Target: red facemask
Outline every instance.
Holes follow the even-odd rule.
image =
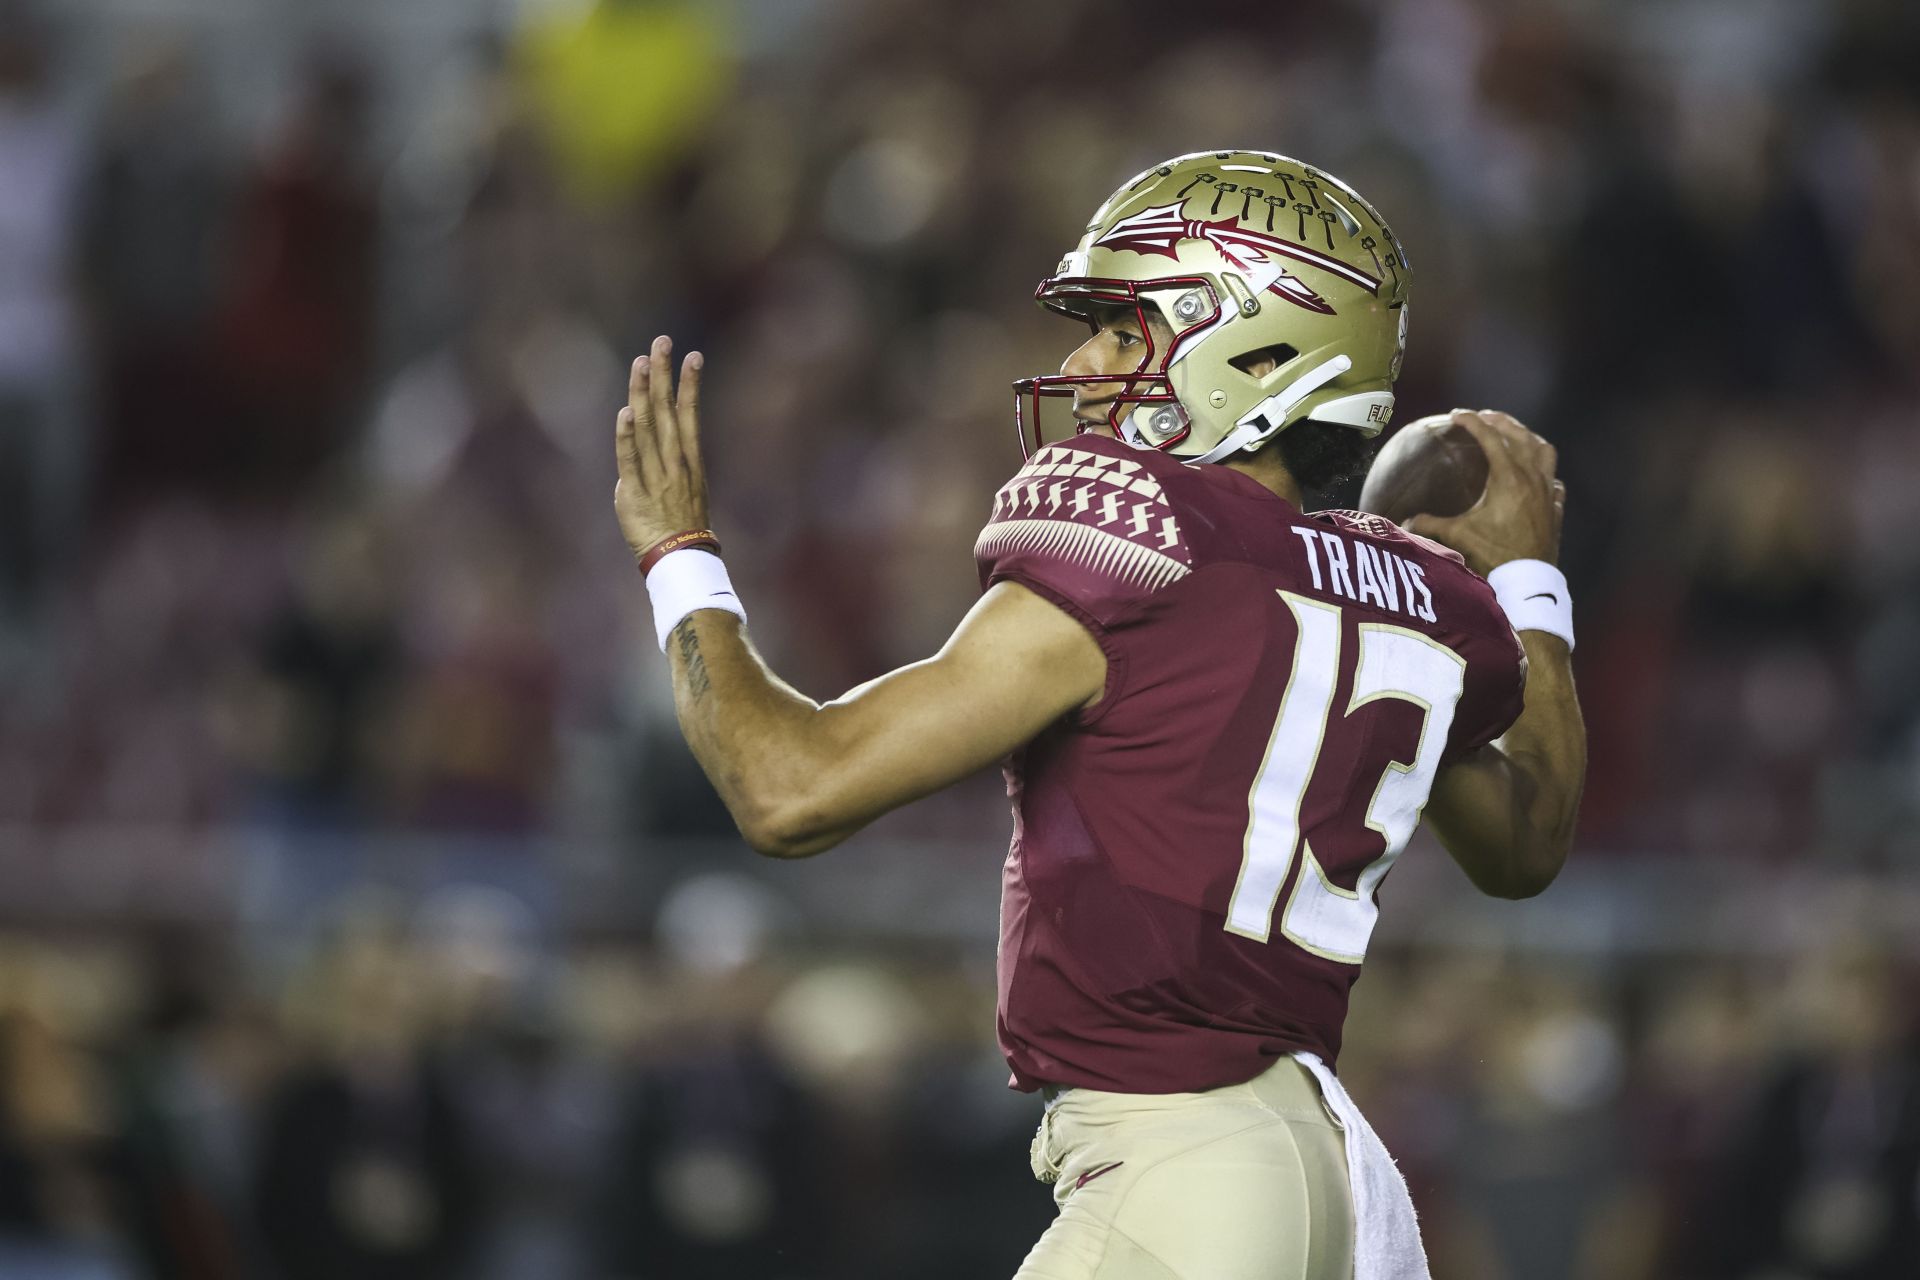
[[[1191,339],[1214,326],[1223,316],[1217,296],[1206,277],[1165,277],[1146,281],[1077,277],[1051,277],[1037,288],[1035,298],[1049,309],[1085,322],[1097,333],[1098,325],[1087,313],[1093,305],[1126,308],[1135,314],[1146,347],[1138,365],[1129,373],[1081,375],[1057,374],[1024,378],[1013,383],[1017,432],[1024,457],[1051,442],[1042,421],[1042,399],[1074,397],[1081,386],[1122,384],[1108,406],[1108,423],[1117,438],[1140,448],[1170,449],[1189,435],[1190,419],[1173,391],[1169,371]],[[1164,351],[1155,345],[1148,307],[1176,328]],[[1089,429],[1085,423],[1075,422],[1075,433]],[[1165,304],[1147,295],[1168,295]]]

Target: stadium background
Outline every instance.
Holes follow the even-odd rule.
[[[1008,1091],[991,1040],[993,912],[1007,822],[997,777],[975,779],[810,864],[761,863],[742,847],[678,740],[640,586],[612,521],[610,433],[626,360],[658,331],[707,351],[715,517],[764,651],[801,688],[822,697],[934,648],[974,595],[970,542],[1015,454],[1006,383],[1056,364],[1072,338],[1028,294],[1114,183],[1163,155],[1220,144],[1276,148],[1329,167],[1388,212],[1416,269],[1401,419],[1463,403],[1512,410],[1560,445],[1593,766],[1574,864],[1541,900],[1484,902],[1428,843],[1400,863],[1355,1008],[1342,1070],[1412,1177],[1441,1280],[1913,1276],[1920,1251],[1920,1072],[1911,1045],[1920,870],[1920,8],[1876,0],[1376,0],[1339,4],[553,0],[65,0],[8,4],[0,19],[0,1274],[11,1277],[840,1278],[1006,1276],[1052,1211],[1024,1160],[1037,1103]]]

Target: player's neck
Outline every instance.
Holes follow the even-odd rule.
[[[1303,493],[1298,483],[1272,450],[1262,449],[1252,455],[1230,459],[1220,464],[1244,474],[1297,507],[1303,507]]]

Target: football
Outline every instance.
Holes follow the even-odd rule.
[[[1480,444],[1467,429],[1453,422],[1448,415],[1433,415],[1408,424],[1385,442],[1366,475],[1358,507],[1400,524],[1416,514],[1456,516],[1474,506],[1485,490],[1489,465]]]

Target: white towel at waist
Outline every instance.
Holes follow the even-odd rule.
[[[1316,1054],[1302,1052],[1292,1055],[1312,1072],[1329,1107],[1343,1125],[1355,1224],[1354,1280],[1431,1280],[1413,1204],[1405,1181],[1388,1151],[1332,1071]]]

